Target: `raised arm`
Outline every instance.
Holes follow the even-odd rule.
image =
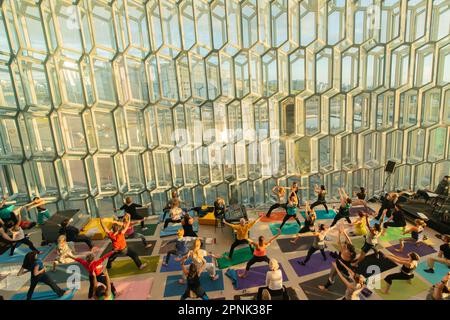
[[[338,259],[337,261],[336,259],[337,263],[338,263],[346,269],[351,277],[354,277],[355,273],[355,272],[346,265],[345,264],[341,262],[342,261]]]
[[[277,238],[281,235],[281,230],[280,228],[276,229],[278,230],[278,234],[272,237],[267,243],[269,245]]]
[[[348,198],[348,194],[347,196],[346,192],[344,188],[341,188],[343,197],[346,199]]]
[[[346,205],[344,195],[343,195],[341,190],[339,187],[338,191],[340,198],[340,202],[341,206],[345,207],[344,206]]]
[[[101,218],[99,218],[100,224],[102,228],[105,232],[106,233],[108,234],[112,231],[106,227],[103,222],[103,219]]]
[[[342,229],[342,233],[346,239],[346,242],[350,243],[351,245],[352,243],[351,239],[343,228]]]
[[[121,231],[121,233],[124,233],[122,234],[127,233],[125,232],[129,229],[131,221],[130,216],[128,213],[124,216],[127,217],[127,221],[123,227]]]

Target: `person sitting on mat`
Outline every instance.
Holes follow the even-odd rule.
[[[267,290],[271,298],[268,300],[272,300],[273,297],[283,297],[283,300],[289,300],[285,287],[283,285],[283,278],[282,271],[280,270],[278,261],[274,259],[270,259],[269,264],[269,270],[266,274],[266,282],[265,280],[266,287],[259,287],[257,295],[257,300],[262,300],[263,290]]]
[[[358,213],[358,217],[352,222],[352,224],[354,228],[354,232],[351,232],[350,235],[355,236],[365,236],[367,235],[366,220],[366,215],[363,211],[359,211]]]
[[[24,260],[22,266],[17,275],[20,276],[24,274],[29,271],[31,274],[30,285],[29,289],[27,293],[27,300],[31,300],[33,294],[36,287],[38,283],[43,283],[49,286],[55,293],[59,298],[70,293],[70,290],[65,291],[58,286],[53,279],[50,278],[46,272],[43,262],[37,257],[38,253],[37,251],[31,251],[25,255]]]
[[[435,262],[438,262],[443,264],[450,268],[450,235],[444,235],[440,238],[442,239],[444,243],[439,247],[439,251],[437,255],[437,257],[432,257],[428,258],[427,262],[428,266],[428,269],[423,270],[428,273],[434,273],[434,266]]]
[[[393,254],[386,254],[385,257],[395,263],[402,265],[400,272],[388,275],[384,280],[387,284],[387,285],[383,293],[388,295],[393,280],[404,280],[411,281],[414,277],[414,271],[417,267],[420,257],[417,253],[413,252],[408,253],[408,258],[399,257]]]
[[[85,259],[80,258],[76,257],[70,255],[69,258],[79,263],[88,271],[89,275],[89,282],[88,299],[92,299],[94,295],[95,288],[99,287],[95,283],[95,281],[102,283],[106,286],[108,285],[107,280],[107,271],[103,266],[104,261],[113,255],[116,251],[111,251],[100,258],[96,260],[94,254],[91,253],[87,255]],[[114,285],[111,281],[110,283],[111,289],[113,295],[117,296],[118,294]]]
[[[130,221],[130,227],[128,228],[131,228],[132,225],[140,223],[137,221],[132,221],[130,215],[125,215],[122,220],[123,221],[114,221],[111,223],[116,224],[120,225],[118,226],[123,226],[127,224],[128,222],[129,219]],[[140,233],[136,232],[134,232],[128,236],[134,236],[140,238],[142,243],[145,248],[149,248],[152,247],[153,244],[147,241],[144,235]],[[128,237],[126,232],[126,238]],[[127,230],[131,230],[129,229],[127,229]]]
[[[205,291],[201,286],[200,281],[200,275],[205,267],[203,264],[200,268],[194,263],[190,264],[189,269],[183,262],[182,266],[183,274],[186,278],[187,287],[185,291],[181,297],[181,300],[185,300],[193,295],[203,300],[207,300],[209,299]]]
[[[450,293],[449,287],[450,275],[450,270],[442,279],[439,283],[437,283],[432,287],[431,298],[433,300],[441,300],[446,299],[449,297]]]
[[[396,203],[394,207],[392,214],[383,224],[383,231],[382,235],[383,237],[389,227],[402,227],[404,232],[406,228],[406,220],[403,213]]]
[[[322,205],[325,209],[327,214],[329,213],[325,197],[327,193],[326,189],[324,185],[322,185],[321,184],[320,189],[317,184],[314,187],[314,192],[317,193],[318,197],[316,201],[311,205],[311,209],[312,209],[318,205]]]
[[[339,220],[344,218],[350,224],[352,223],[349,217],[350,215],[350,210],[352,203],[352,199],[348,196],[343,188],[338,188],[338,190],[340,197],[340,205],[339,210],[334,219],[330,227],[330,228],[334,226]]]
[[[201,240],[197,238],[194,243],[194,248],[187,253],[181,260],[181,265],[183,266],[186,260],[189,258],[192,260],[192,264],[196,264],[197,270],[201,270],[205,269],[209,274],[210,278],[214,281],[220,278],[219,277],[216,272],[216,265],[214,262],[208,263],[205,258],[208,256],[212,256],[214,258],[221,258],[213,253],[209,253],[205,250],[201,249],[201,244],[202,246]],[[178,282],[183,283],[184,281],[184,275],[183,278]]]
[[[267,247],[270,246],[273,241],[281,235],[281,230],[280,228],[276,230],[278,230],[278,234],[271,238],[269,241],[265,242],[264,236],[260,236],[258,239],[258,242],[254,242],[250,240],[249,239],[250,245],[254,246],[253,257],[248,261],[244,272],[237,275],[241,278],[245,278],[247,275],[250,268],[254,263],[261,262],[265,262],[269,263],[270,259],[267,256]]]
[[[277,199],[277,202],[271,206],[266,214],[266,217],[270,217],[272,211],[280,207],[286,210],[287,209],[286,196],[286,187],[278,186],[279,185],[272,187],[272,193],[276,195]]]
[[[177,238],[169,241],[162,245],[161,248],[163,248],[168,245],[172,243],[175,243],[175,249],[168,251],[165,259],[163,263],[163,266],[167,266],[171,255],[176,255],[175,261],[179,261],[182,259],[178,257],[187,255],[189,251],[188,244],[189,242],[193,240],[193,238],[189,236],[184,237],[184,230],[182,229],[178,229],[177,234]]]
[[[249,231],[254,225],[256,223],[262,218],[260,217],[255,220],[247,223],[246,222],[244,218],[241,218],[239,224],[237,225],[229,223],[224,220],[224,224],[229,226],[234,230],[236,231],[236,239],[231,246],[227,259],[231,260],[232,258],[233,253],[236,247],[240,245],[247,244],[249,245],[251,250],[252,250],[252,248],[249,243]]]
[[[74,248],[71,248],[68,243],[65,235],[60,235],[57,240],[56,254],[57,254],[56,258],[53,263],[53,267],[52,271],[56,273],[56,268],[58,264],[66,264],[71,263],[73,259],[72,258],[75,254],[76,253]]]
[[[104,270],[104,283],[97,280],[96,272],[94,270],[90,275],[90,279],[92,279],[92,283],[94,290],[93,298],[96,300],[115,300],[115,295],[113,292],[113,287],[107,270]]]
[[[297,261],[300,265],[305,266],[306,264],[310,259],[313,254],[319,249],[321,253],[324,261],[326,262],[327,258],[325,251],[325,239],[327,234],[330,229],[325,226],[324,224],[320,224],[319,229],[317,232],[312,233],[313,237],[314,235],[314,240],[312,245],[311,246],[308,250],[307,255],[303,261]],[[301,234],[303,235],[298,235],[296,239],[291,241],[294,245],[296,241],[300,236],[304,236],[306,234]]]
[[[164,229],[167,228],[168,224],[171,223],[180,223],[182,219],[183,211],[179,206],[180,204],[179,200],[175,199],[172,204],[172,206],[169,212],[169,218],[165,219],[164,224]]]
[[[6,223],[6,227],[7,227],[12,235],[12,238],[14,242],[11,244],[10,255],[11,256],[15,255],[14,254],[15,249],[23,244],[27,245],[31,251],[38,251],[39,253],[43,253],[36,249],[36,248],[33,243],[29,238],[29,235],[25,235],[24,231],[23,230],[20,226],[21,222],[21,216],[19,215],[16,223],[15,223],[11,220]]]
[[[329,254],[337,260],[339,260],[339,263],[336,263],[336,267],[332,267],[326,284],[324,285],[319,285],[318,288],[323,291],[327,291],[329,287],[330,287],[335,283],[335,279],[337,275],[337,268],[345,277],[350,278],[350,275],[346,267],[344,269],[344,265],[348,267],[350,270],[354,270],[351,263],[354,263],[356,258],[356,251],[354,246],[350,238],[341,224],[339,228],[338,240],[337,244],[339,249],[339,254],[335,253]],[[345,240],[341,243],[341,237],[343,234]]]
[[[356,273],[351,269],[340,261],[341,260],[337,260],[332,263],[332,267],[336,270],[337,274],[346,287],[345,295],[343,300],[360,300],[360,294],[362,290],[366,287],[365,283],[366,281],[365,277]],[[343,275],[339,268],[337,268],[337,263],[341,264],[341,266],[347,270],[349,277]]]
[[[80,235],[80,230],[74,226],[70,225],[71,219],[65,219],[65,220],[61,222],[61,227],[59,231],[60,236],[61,235],[65,235],[68,242],[82,242],[86,244],[89,248],[91,251],[94,247],[92,241],[88,236],[84,235]]]
[[[185,214],[181,222],[184,231],[184,235],[187,237],[197,237],[197,235],[193,228],[194,226],[194,219],[191,215],[187,214]]]
[[[131,222],[129,218],[124,226],[120,226],[117,224],[112,224],[112,230],[108,229],[104,224],[102,218],[100,218],[100,223],[104,231],[112,243],[112,247],[114,252],[109,258],[107,264],[107,269],[110,269],[114,260],[120,256],[127,256],[131,258],[139,269],[142,270],[147,266],[147,263],[142,264],[141,260],[136,252],[130,248],[127,247],[127,243],[125,238],[125,234],[128,229]]]
[[[298,199],[296,195],[292,194],[289,198],[287,206],[286,214],[283,219],[282,224],[281,222],[280,229],[284,226],[284,225],[290,218],[294,218],[300,227],[301,227],[301,224],[297,216],[297,212],[298,206],[296,201]]]
[[[402,234],[402,235],[411,234],[411,237],[405,238],[401,238],[399,241],[399,248],[394,251],[401,252],[402,252],[404,248],[404,242],[413,242],[418,246],[423,243],[425,239],[424,230],[426,226],[426,222],[420,219],[415,219],[415,225],[405,230]]]
[[[34,197],[32,202],[24,206],[28,212],[33,208],[36,208],[37,212],[37,224],[39,225],[43,225],[50,218],[50,214],[48,210],[45,206],[46,203],[44,199],[42,199],[39,197]]]
[[[362,246],[360,254],[357,260],[353,265],[353,266],[357,267],[365,258],[367,254],[371,249],[375,254],[378,260],[379,258],[379,239],[382,234],[383,229],[383,225],[380,223],[375,223],[373,227],[370,226],[370,223],[368,218],[368,214],[365,215],[366,223],[366,227],[368,230],[367,236],[364,236],[364,245]],[[384,211],[380,221],[384,221],[384,216],[386,213]]]
[[[145,217],[140,216],[137,212],[136,208],[140,208],[144,207],[140,204],[138,204],[133,202],[131,197],[126,197],[123,205],[118,209],[114,209],[114,211],[123,210],[124,210],[124,212],[129,214],[134,225],[135,224],[140,223],[141,229],[141,231],[145,231],[147,229],[145,226]]]

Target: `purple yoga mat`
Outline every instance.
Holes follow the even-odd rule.
[[[303,266],[298,263],[298,261],[303,261],[306,256],[301,257],[289,260],[289,262],[295,271],[298,276],[303,276],[319,272],[325,270],[330,269],[333,261],[335,260],[329,255],[329,251],[325,251],[327,256],[327,260],[325,262],[320,252],[318,251],[312,255],[306,266]]]
[[[400,253],[394,250],[399,248],[399,244],[394,245],[387,248],[387,250],[396,255],[402,257],[406,258],[409,252],[416,252],[418,255],[422,257],[433,253],[436,253],[436,250],[435,250],[429,246],[423,243],[418,246],[414,245],[416,244],[412,242],[405,242],[404,245],[404,250]]]
[[[266,274],[269,269],[268,264],[260,266],[255,267],[251,267],[246,278],[239,278],[238,276],[238,281],[236,290],[248,289],[249,288],[264,286],[266,278]],[[289,281],[283,269],[281,264],[279,264],[279,267],[282,272],[283,278],[283,282]],[[239,274],[245,270],[243,269],[237,271]]]

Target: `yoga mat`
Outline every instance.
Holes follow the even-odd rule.
[[[135,238],[140,239],[135,235],[138,233],[142,234],[145,236],[153,236],[155,233],[158,225],[156,224],[145,224],[146,230],[142,231],[142,229],[140,225],[135,225],[134,228],[134,235],[130,238]]]
[[[270,217],[266,217],[267,212],[261,212],[257,214],[262,217],[260,221],[263,222],[282,222],[283,219],[286,214],[286,211],[283,209],[279,209],[272,211]]]
[[[175,258],[178,256],[172,255],[171,255],[167,266],[162,265],[160,271],[161,272],[169,272],[180,271],[182,270],[180,261],[175,261]],[[184,265],[190,265],[192,262],[193,261],[189,258],[185,261]],[[204,259],[209,263],[213,262],[212,261],[212,257],[210,256],[208,256]],[[166,257],[165,255],[164,258],[161,260],[164,262]]]
[[[308,250],[311,246],[313,242],[315,237],[313,236],[303,236],[297,240],[296,244],[291,244],[293,243],[289,242],[295,238],[288,238],[278,239],[276,240],[280,248],[280,249],[283,253],[299,251]]]
[[[32,296],[31,300],[72,300],[76,291],[78,291],[76,289],[72,289],[70,293],[61,297],[59,297],[52,291],[41,291],[39,292],[35,291]],[[10,300],[26,300],[27,292],[22,292],[24,293],[19,293],[12,296]]]
[[[29,273],[24,274],[20,276],[16,276],[21,267],[20,265],[8,265],[6,266],[0,266],[0,274],[6,277],[0,281],[0,290],[11,291],[19,291],[30,279]]]
[[[89,253],[93,253],[96,260],[100,257],[107,247],[109,243],[109,241],[105,241],[100,240],[96,241],[93,241],[94,248],[91,252],[85,243],[72,243],[74,242],[69,243],[69,247],[75,248],[75,252],[72,253],[77,257],[82,257],[82,258],[86,257]],[[56,245],[53,250],[49,253],[43,261],[47,263],[48,262],[52,262],[56,259],[57,255]]]
[[[10,256],[10,251],[8,250],[0,256],[0,264],[21,264],[23,261],[26,254],[31,251],[26,245],[23,245],[18,248],[15,249],[14,254],[13,256]],[[38,250],[44,252],[41,254],[37,256],[42,260],[45,259],[45,258],[54,247],[53,243],[52,245],[43,247],[37,247]]]
[[[406,258],[410,252],[415,252],[421,257],[437,252],[433,248],[423,243],[418,246],[417,247],[415,243],[409,242],[405,242],[403,251],[400,253],[394,250],[399,248],[399,244],[394,245],[387,248],[387,250],[396,255],[402,257]]]
[[[148,257],[140,257],[142,263],[146,263],[148,264],[143,270],[139,270],[132,259],[128,257],[126,257],[120,260],[115,260],[112,265],[112,268],[108,271],[110,276],[113,278],[129,276],[142,274],[156,272],[159,261],[160,256],[152,256]]]
[[[296,235],[300,229],[301,228],[294,219],[293,221],[295,222],[288,222],[283,226],[281,235]],[[269,226],[272,235],[276,235],[278,234],[278,230],[276,229],[280,228],[281,224],[282,223],[270,223]]]
[[[166,244],[171,240],[163,240],[159,250],[159,253],[157,254],[167,254],[170,250],[174,250],[175,248],[175,243],[171,243],[167,245]],[[193,249],[195,243],[195,239],[197,238],[192,238],[192,240],[188,242],[187,246],[188,246],[189,249]],[[204,249],[205,249],[206,240],[203,238],[201,248]]]
[[[329,251],[326,251],[327,259],[328,260],[324,261],[321,253],[318,251],[312,255],[311,258],[305,266],[301,265],[297,262],[305,260],[306,255],[298,258],[290,259],[289,262],[294,270],[298,276],[303,276],[326,270],[331,268],[331,265],[334,260],[329,254]]]
[[[231,280],[233,288],[235,289],[237,288],[238,280],[238,275],[235,269],[230,269],[232,268],[228,269],[227,270],[225,274],[225,275]]]
[[[149,248],[146,248],[141,240],[128,240],[127,243],[127,247],[131,249],[136,252],[139,256],[151,256],[153,252],[154,248],[156,244],[156,240],[147,240],[147,243],[151,243],[153,245]],[[113,250],[112,245],[110,242],[106,249],[103,253],[102,256],[107,253]]]
[[[164,237],[174,235],[176,235],[179,228],[180,230],[182,227],[181,223],[176,223],[178,224],[169,224],[167,228],[164,229],[162,225],[162,228],[161,226],[160,237]],[[193,226],[193,231],[197,233],[199,229],[199,226],[198,221],[194,221]]]
[[[153,282],[153,278],[132,277],[132,278],[123,279],[115,281],[114,284],[118,293],[118,294],[115,300],[148,300],[152,288]]]
[[[352,244],[353,244],[357,252],[359,253],[365,242],[364,237],[360,236],[356,236],[358,237],[351,237]],[[338,246],[336,242],[333,242],[332,245],[338,252],[339,250]]]
[[[234,250],[233,255],[231,260],[229,260],[224,256],[228,256],[228,252],[224,253],[222,258],[217,259],[217,263],[219,268],[222,269],[228,268],[231,266],[237,265],[248,261],[252,258],[253,254],[249,247],[246,244],[245,247]]]
[[[367,210],[364,206],[352,206],[349,211],[350,211],[350,216],[353,217],[358,216],[358,212],[362,211],[363,212],[367,213],[370,215],[372,215],[376,213],[372,208],[368,207],[367,206]]]
[[[249,271],[247,277],[243,278],[238,277],[237,282],[235,289],[240,290],[256,287],[265,286],[266,274],[269,270],[269,266],[264,262],[261,262],[266,265],[256,266],[257,267],[252,266]],[[281,264],[279,264],[280,269],[282,272],[283,278],[283,282],[289,281],[285,273]],[[237,274],[242,273],[245,269],[240,269]]]
[[[380,237],[380,240],[386,242],[397,241],[402,238],[405,237],[406,237],[406,235],[402,235],[403,231],[403,228],[399,227],[390,227],[386,229],[386,234],[385,232],[384,236]]]
[[[441,281],[442,278],[449,272],[450,272],[450,268],[447,265],[437,262],[434,263],[434,273],[428,273],[424,271],[424,270],[429,268],[426,261],[422,261],[418,266],[416,270],[417,273],[419,274],[429,282],[433,285]]]
[[[70,264],[58,265],[55,272],[52,271],[52,267],[50,265],[47,269],[48,275],[57,283],[65,283],[69,280],[73,279],[76,280],[78,276],[75,276],[75,272],[79,277],[80,281],[89,281],[89,276],[88,272],[81,264],[75,263]]]
[[[382,299],[387,300],[408,300],[421,293],[430,289],[430,286],[423,281],[418,278],[419,277],[414,277],[411,283],[407,281],[401,280],[394,280],[391,287],[388,295],[384,294],[380,289],[375,289],[375,291]],[[385,281],[381,281],[381,289],[384,290],[387,284]]]
[[[329,211],[327,214],[326,210],[315,210],[317,218],[315,219],[318,220],[323,220],[334,219],[335,215],[336,217],[336,213],[333,209],[329,209]],[[301,216],[305,219],[306,215],[305,211],[300,211]]]
[[[356,270],[356,273],[361,274],[367,278],[368,277],[372,275],[376,271],[373,269],[378,269],[379,267],[379,272],[381,273],[386,271],[397,267],[397,264],[386,258],[377,259],[376,255],[373,253],[374,254],[367,255],[364,259],[358,266]]]
[[[329,274],[327,274],[320,277],[316,278],[310,280],[299,284],[308,298],[308,300],[336,300],[342,298],[345,294],[346,288],[338,276],[335,282],[331,287],[329,287],[327,291],[322,291],[317,287],[320,285],[325,285],[328,279]]]
[[[216,274],[220,277],[216,280],[212,280],[208,272],[203,272],[200,276],[200,282],[202,287],[206,292],[217,291],[224,291],[224,286],[223,275],[222,271],[218,270]],[[185,291],[187,287],[187,284],[181,284],[177,281],[183,277],[180,275],[171,275],[173,276],[168,276],[166,280],[166,284],[164,292],[164,297],[181,296]]]

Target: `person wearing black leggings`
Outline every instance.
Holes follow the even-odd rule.
[[[59,234],[61,235],[65,235],[68,242],[82,242],[86,244],[89,248],[91,250],[93,249],[93,245],[92,240],[88,237],[84,235],[80,235],[80,231],[79,229],[75,227],[70,225],[70,221],[69,219],[65,219],[61,224],[61,229],[60,227]]]
[[[290,218],[294,218],[300,227],[301,225],[301,224],[297,216],[297,199],[296,195],[291,194],[291,195],[288,201],[286,213],[280,226],[280,230],[284,225]]]
[[[317,200],[310,206],[312,210],[316,206],[321,205],[325,208],[327,215],[329,211],[327,205],[325,197],[327,192],[324,185],[321,185],[319,189],[318,184],[317,186],[316,184],[314,189],[318,196]]]
[[[393,262],[402,265],[400,272],[388,275],[384,280],[387,284],[386,288],[384,291],[385,294],[389,294],[389,291],[392,284],[393,280],[404,280],[411,281],[414,277],[414,271],[417,267],[420,257],[417,253],[413,252],[408,253],[408,258],[404,258],[396,256],[397,255],[388,254],[384,256]]]
[[[327,257],[325,251],[325,238],[327,233],[329,229],[323,224],[320,224],[318,232],[314,232],[313,235],[315,237],[313,243],[309,249],[306,257],[302,262],[298,261],[299,265],[305,266],[306,264],[310,259],[313,254],[319,249],[321,253],[324,261],[326,261]],[[303,235],[303,234],[298,236],[298,237]]]
[[[197,298],[201,298],[203,300],[209,300],[209,299],[205,291],[201,286],[200,279],[200,275],[204,269],[202,268],[198,269],[195,263],[191,263],[188,270],[186,266],[183,262],[182,266],[183,272],[186,276],[187,287],[185,291],[181,297],[181,300],[185,300],[193,294],[195,294]]]
[[[340,205],[339,210],[334,219],[330,227],[333,227],[339,220],[344,218],[351,225],[351,221],[349,217],[350,215],[350,210],[352,203],[352,201],[350,197],[348,197],[344,189],[339,187],[338,192],[339,190],[340,200]]]
[[[25,255],[24,261],[22,267],[19,271],[17,275],[20,276],[27,272],[31,272],[30,286],[27,295],[27,300],[31,300],[33,294],[36,286],[40,283],[43,283],[47,285],[55,292],[58,297],[62,297],[64,295],[69,293],[69,290],[65,291],[58,286],[53,279],[51,279],[47,274],[43,262],[37,258],[38,252],[36,251],[31,251]]]
[[[130,214],[131,218],[132,221],[140,223],[141,229],[141,231],[145,231],[147,229],[145,226],[145,221],[144,217],[143,217],[137,213],[137,208],[141,208],[144,207],[140,204],[137,204],[133,202],[131,197],[126,197],[124,203],[119,209],[115,209],[115,211],[120,210],[124,210],[124,212]]]
[[[389,218],[391,215],[397,201],[398,197],[397,193],[393,192],[386,194],[382,199],[382,204],[375,219],[380,220],[381,217],[385,210],[385,216]]]
[[[13,221],[8,221],[6,225],[6,226],[12,234],[12,239],[15,241],[11,243],[10,256],[13,256],[14,254],[15,249],[23,244],[27,245],[31,251],[38,251],[36,247],[34,245],[30,240],[27,235],[25,235],[23,230],[20,226],[21,222],[21,218],[19,214],[18,220],[16,224],[15,225]]]
[[[266,217],[270,217],[272,211],[280,207],[286,210],[287,210],[287,204],[285,201],[285,196],[286,194],[285,187],[280,186],[276,186],[272,188],[272,193],[274,193],[277,197],[277,202],[270,207],[266,215]]]

